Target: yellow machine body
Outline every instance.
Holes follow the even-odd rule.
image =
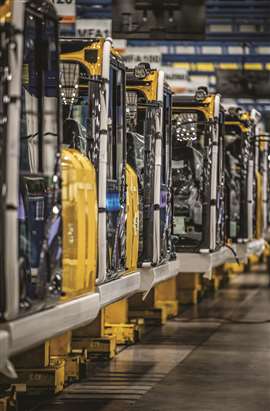
[[[263,177],[259,169],[255,170],[256,190],[256,215],[255,238],[260,240],[263,236],[263,223],[264,215],[263,198]],[[244,120],[249,121],[250,127],[249,132],[253,132],[250,130],[254,129],[255,125],[254,121],[251,118],[251,116],[249,112],[244,112],[242,115],[241,119]],[[263,143],[259,141],[259,151],[260,151],[264,149],[264,145]],[[260,159],[260,154],[259,157]]]
[[[136,270],[138,260],[139,240],[139,201],[138,184],[138,180],[137,175],[131,167],[127,163],[126,170],[127,198],[127,220],[126,227],[127,231],[126,236],[126,265],[129,271],[133,271]]]
[[[153,69],[144,79],[141,85],[131,86],[127,86],[127,91],[136,89],[137,91],[141,91],[145,95],[149,102],[150,101],[155,101],[157,100],[158,82],[158,70]]]
[[[101,38],[97,40],[85,45],[86,46],[77,51],[62,53],[60,58],[62,62],[69,61],[75,61],[82,64],[89,72],[93,76],[101,76],[102,74],[103,53],[103,49],[105,38]],[[85,56],[88,50],[97,50],[97,63],[92,63],[86,60]],[[117,58],[120,58],[120,56],[116,50],[112,46],[111,50],[111,54]]]
[[[127,232],[126,239],[126,265],[128,272],[136,270],[138,257],[139,241],[139,232],[138,228],[139,222],[139,208],[138,185],[137,176],[130,166],[127,166],[126,172],[127,206],[127,215],[126,228]],[[74,61],[82,64],[86,69],[90,76],[101,77],[102,73],[103,49],[105,39],[101,38],[92,42],[87,43],[80,50],[76,51],[62,53],[60,58],[62,62],[70,62]],[[76,261],[79,256],[89,250],[88,255],[91,249],[91,256],[88,267],[96,273],[96,269],[97,249],[92,245],[97,243],[97,229],[91,231],[92,235],[81,230],[82,236],[77,236],[78,256],[73,258],[71,262],[69,258],[64,257],[64,267],[71,267],[71,263],[76,265],[78,274],[77,285],[82,285],[84,281],[81,272],[83,265],[81,262],[80,268]],[[89,202],[88,208],[92,206],[92,211],[88,212],[94,215],[90,219],[96,226],[97,216],[96,212],[97,208],[96,191],[96,178],[89,179],[85,176],[85,181],[95,186],[95,190],[93,194],[95,201],[91,200],[91,206]],[[87,50],[97,50],[97,63],[92,63],[86,60],[85,57]],[[64,249],[69,243],[69,223],[64,224]],[[121,57],[114,48],[111,48],[111,56],[117,59]],[[92,244],[88,250],[88,246],[83,247],[83,238],[88,236],[88,245]],[[77,205],[77,213],[83,218],[79,210],[81,206]],[[71,275],[64,276],[71,280]],[[70,245],[70,253],[74,247]],[[92,165],[92,176],[94,172],[94,168]],[[91,164],[83,155],[82,157]],[[72,201],[78,201],[78,197]],[[92,261],[95,257],[95,263]],[[68,221],[67,216],[65,221]],[[73,287],[73,281],[71,283]]]
[[[210,95],[205,98],[205,99],[201,101],[201,105],[195,106],[197,107],[191,106],[187,106],[189,105],[181,106],[179,103],[179,108],[181,108],[181,111],[185,111],[184,110],[188,111],[192,110],[193,111],[198,111],[202,113],[205,117],[206,121],[208,121],[214,119],[215,101],[215,95]],[[178,107],[177,105],[175,108],[174,106],[174,111],[177,111]]]
[[[94,167],[88,159],[77,150],[64,148],[62,151],[62,203],[63,228],[63,290],[67,297],[89,291],[94,291],[95,287],[97,256],[97,203],[96,180],[96,173]]]
[[[233,125],[239,127],[239,128],[243,134],[244,134],[249,132],[249,130],[245,125],[240,122],[242,121],[225,121],[225,125]]]
[[[263,234],[263,192],[262,194],[263,186],[262,188],[263,182],[263,178],[261,172],[257,170],[255,171],[256,187],[256,219],[255,238],[258,239],[262,238]],[[251,134],[252,130],[251,130],[254,125],[248,112],[243,112],[239,121],[226,121],[225,124],[228,125],[233,125],[239,127],[245,139]],[[260,142],[259,145],[259,150],[264,150],[264,143]]]
[[[0,7],[0,23],[10,22],[12,15],[12,11],[13,1],[11,0],[6,0]]]

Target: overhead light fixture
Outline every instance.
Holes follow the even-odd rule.
[[[134,75],[137,79],[141,79],[142,80],[151,72],[151,68],[149,64],[150,63],[139,63],[134,69]]]
[[[207,87],[198,87],[198,88],[195,94],[195,99],[198,101],[203,101],[208,95],[209,94],[208,91]]]

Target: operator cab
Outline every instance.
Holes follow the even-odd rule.
[[[94,167],[96,175],[98,215],[98,265],[97,283],[102,283],[117,278],[127,271],[131,269],[126,244],[136,228],[129,216],[127,205],[128,189],[126,159],[126,131],[125,108],[125,67],[120,56],[112,46],[111,39],[104,39],[63,39],[61,43],[61,70],[60,83],[63,108],[65,134],[63,139],[73,145],[77,140],[77,146],[89,160]],[[137,265],[137,261],[133,259],[132,266]],[[136,254],[136,239],[134,245],[134,254]],[[81,138],[82,133],[86,138]],[[135,228],[129,229],[130,225]],[[130,252],[133,252],[132,246]]]
[[[171,130],[170,126],[171,116],[171,103],[172,93],[168,85],[164,80],[164,73],[156,69],[152,69],[147,63],[141,63],[133,69],[129,69],[127,73],[127,160],[138,176],[140,204],[140,230],[139,265],[147,264],[158,265],[172,258],[171,229]]]
[[[219,95],[209,94],[206,88],[199,88],[194,96],[185,96],[177,95],[173,97],[172,125],[172,155],[173,217],[174,221],[173,232],[177,253],[205,253],[214,252],[224,245],[224,169],[223,146],[223,114]]]
[[[0,285],[1,293],[0,314],[2,318],[11,319],[54,305],[61,294],[61,205],[59,188],[60,174],[59,152],[60,144],[58,47],[58,17],[50,2],[49,1],[8,2],[9,11],[7,19],[1,17],[1,21],[15,30],[3,30],[3,45],[5,60],[2,62],[0,88],[4,96],[21,96],[10,99],[6,98],[2,109],[5,116],[4,131],[1,137],[0,161],[1,167],[1,190],[4,195],[1,200],[1,229],[0,254],[1,258]],[[7,77],[2,75],[8,71],[11,75],[12,81],[6,84]],[[16,14],[12,8],[16,6]]]

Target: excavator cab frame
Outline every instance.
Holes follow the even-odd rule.
[[[172,256],[171,229],[171,131],[170,125],[172,93],[168,85],[164,80],[164,72],[152,68],[147,64],[141,63],[133,69],[129,69],[127,73],[127,149],[128,163],[136,173],[138,177],[140,196],[140,235],[139,266],[158,265],[169,260]]]
[[[1,221],[1,257],[0,286],[1,290],[0,311],[1,318],[8,320],[37,311],[55,304],[61,293],[61,206],[60,183],[60,158],[59,154],[61,137],[60,123],[58,52],[58,19],[54,8],[49,1],[33,0],[18,2],[7,1],[0,7],[1,37],[1,45],[5,51],[1,69],[2,106],[1,110],[4,115],[1,137],[1,166],[3,170],[1,184]]]
[[[174,96],[173,101],[172,128],[172,145],[173,155],[172,159],[174,219],[173,231],[175,242],[176,251],[190,253],[207,253],[215,251],[224,245],[225,240],[224,231],[224,176],[223,127],[224,117],[219,95],[211,95],[206,88],[200,87],[193,96]]]
[[[113,47],[111,39],[63,39],[61,43],[62,47],[61,57],[62,77],[61,91],[63,107],[64,119],[71,117],[81,123],[86,133],[86,147],[85,154],[95,167],[97,184],[98,220],[98,265],[97,283],[100,284],[117,278],[136,266],[136,259],[129,258],[126,243],[133,244],[136,255],[136,237],[132,231],[136,231],[135,222],[130,220],[131,213],[136,220],[127,204],[132,197],[136,204],[136,198],[129,194],[128,182],[132,180],[126,164],[126,133],[125,110],[125,67],[120,56]],[[70,79],[70,72],[73,76],[77,69],[77,81]],[[134,235],[134,241],[129,241],[128,235]],[[130,224],[135,227],[130,230]]]
[[[254,204],[255,200],[253,187],[254,181],[254,155],[252,134],[250,129],[251,125],[249,118],[240,108],[231,107],[225,115],[225,140],[226,166],[226,236],[233,242],[246,242],[254,237],[253,224]],[[235,201],[238,201],[239,212],[236,212],[234,216],[232,214],[232,195],[235,192]],[[239,182],[235,182],[230,169],[229,158],[234,160],[234,176]],[[232,189],[232,184],[239,189],[237,192]]]

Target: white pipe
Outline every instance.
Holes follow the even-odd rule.
[[[214,116],[217,121],[219,119],[220,109],[221,96],[218,93],[215,97],[214,108]]]
[[[262,191],[263,211],[263,233],[266,233],[267,229],[267,217],[268,197],[267,183],[268,175],[268,168],[267,170],[268,164],[268,143],[264,141],[263,145],[262,160],[261,172],[262,176]]]
[[[163,119],[163,107],[162,105],[156,117],[156,133],[157,137],[155,141],[155,163],[154,186],[154,207],[153,234],[153,263],[158,264],[160,260],[160,207],[161,185],[161,169],[162,157],[161,153],[162,149]],[[158,71],[157,101],[163,104],[164,86],[164,71]]]
[[[160,203],[161,189],[160,191],[161,185],[161,139],[159,135],[155,142],[155,164],[154,187],[154,206],[157,208],[154,208],[153,237],[153,263],[157,264],[160,259]]]
[[[8,320],[14,319],[17,315],[19,311],[19,290],[18,259],[18,196],[19,174],[20,132],[21,104],[21,89],[23,49],[23,38],[24,22],[25,0],[13,3],[12,18],[12,24],[21,33],[14,36],[17,44],[17,48],[10,48],[9,52],[11,80],[9,84],[9,96],[13,96],[13,101],[9,102],[8,113],[7,136],[6,156],[7,160],[6,168],[7,184],[5,226],[5,277],[6,299],[6,307],[5,318]]]
[[[102,77],[104,81],[101,88],[101,103],[100,140],[99,163],[98,188],[98,206],[99,210],[98,225],[98,270],[97,283],[99,284],[105,281],[107,269],[107,247],[106,224],[106,205],[107,183],[107,156],[108,134],[108,123],[109,101],[109,90],[110,68],[110,56],[112,44],[111,38],[107,38],[104,43],[103,48]]]
[[[216,213],[217,189],[218,167],[218,150],[219,128],[220,101],[220,96],[218,93],[215,97],[214,106],[214,114],[215,124],[213,125],[214,129],[213,136],[212,159],[211,180],[211,196],[210,217],[210,249],[213,250],[216,248]]]
[[[253,108],[250,113],[250,117],[252,121],[253,120],[255,124],[258,124],[262,116],[260,112]]]
[[[259,143],[256,138],[255,143],[255,159],[254,166],[255,172],[259,171]]]
[[[266,233],[267,229],[267,218],[268,198],[268,189],[267,191],[268,183],[268,175],[267,171],[268,159],[268,143],[264,143],[265,147],[264,146],[263,157],[263,161],[262,176],[263,180],[262,187],[263,207],[263,232]]]
[[[254,173],[253,175],[254,169],[254,162],[253,160],[249,160],[248,171],[247,194],[248,202],[248,238],[249,240],[253,239],[253,204],[254,206],[253,199],[253,179]]]
[[[158,84],[157,95],[157,99],[158,101],[163,103],[164,87],[164,80],[165,76],[164,71],[160,70],[158,73]]]
[[[217,196],[217,181],[218,159],[218,147],[219,146],[215,145],[212,148],[212,159],[211,180],[211,196],[210,217],[210,250],[214,250],[216,247],[216,212],[217,204],[216,206]]]

